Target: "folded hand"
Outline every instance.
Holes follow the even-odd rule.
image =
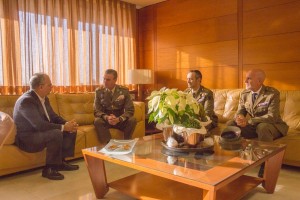
[[[77,122],[73,119],[73,120],[66,122],[64,126],[64,131],[72,132],[76,132],[78,128],[78,126]]]

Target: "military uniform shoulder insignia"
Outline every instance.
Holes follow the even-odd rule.
[[[193,90],[191,88],[187,88],[187,90],[186,88],[184,92],[189,93]]]
[[[210,92],[210,90],[206,88],[203,88],[203,92],[208,93]]]
[[[272,87],[266,86],[266,91],[275,92],[280,92],[278,90]]]
[[[105,89],[106,88],[102,85],[97,88],[96,87],[96,91]]]
[[[250,90],[246,90],[248,89],[244,90],[240,93],[243,94],[250,93]]]
[[[125,90],[129,90],[127,87],[120,85],[119,84],[119,88]]]

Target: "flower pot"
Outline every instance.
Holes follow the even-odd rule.
[[[204,140],[204,135],[197,133],[189,133],[191,134],[186,134],[186,145],[187,143],[190,147],[194,147],[197,146],[200,142]]]
[[[173,129],[174,131],[174,137],[179,143],[183,143],[189,145],[190,147],[194,147],[197,146],[200,142],[204,140],[205,135],[207,132],[204,126],[200,129],[190,128],[186,128],[178,125],[174,125]]]
[[[170,136],[171,137],[173,134],[173,127],[171,126],[166,126],[162,128],[164,141],[166,142]]]

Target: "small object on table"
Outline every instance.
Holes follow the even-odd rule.
[[[167,146],[170,147],[177,147],[178,146],[178,142],[172,137],[169,137],[167,140]]]

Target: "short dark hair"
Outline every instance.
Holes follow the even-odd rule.
[[[201,80],[202,78],[202,73],[198,70],[191,70],[188,72],[195,73],[196,79],[200,78]]]
[[[118,75],[116,70],[112,69],[107,69],[105,72],[105,74],[112,74],[115,80],[116,78],[117,80]]]
[[[35,89],[40,85],[44,84],[45,78],[45,74],[43,73],[35,73],[35,75],[34,73],[30,79],[30,89]]]

